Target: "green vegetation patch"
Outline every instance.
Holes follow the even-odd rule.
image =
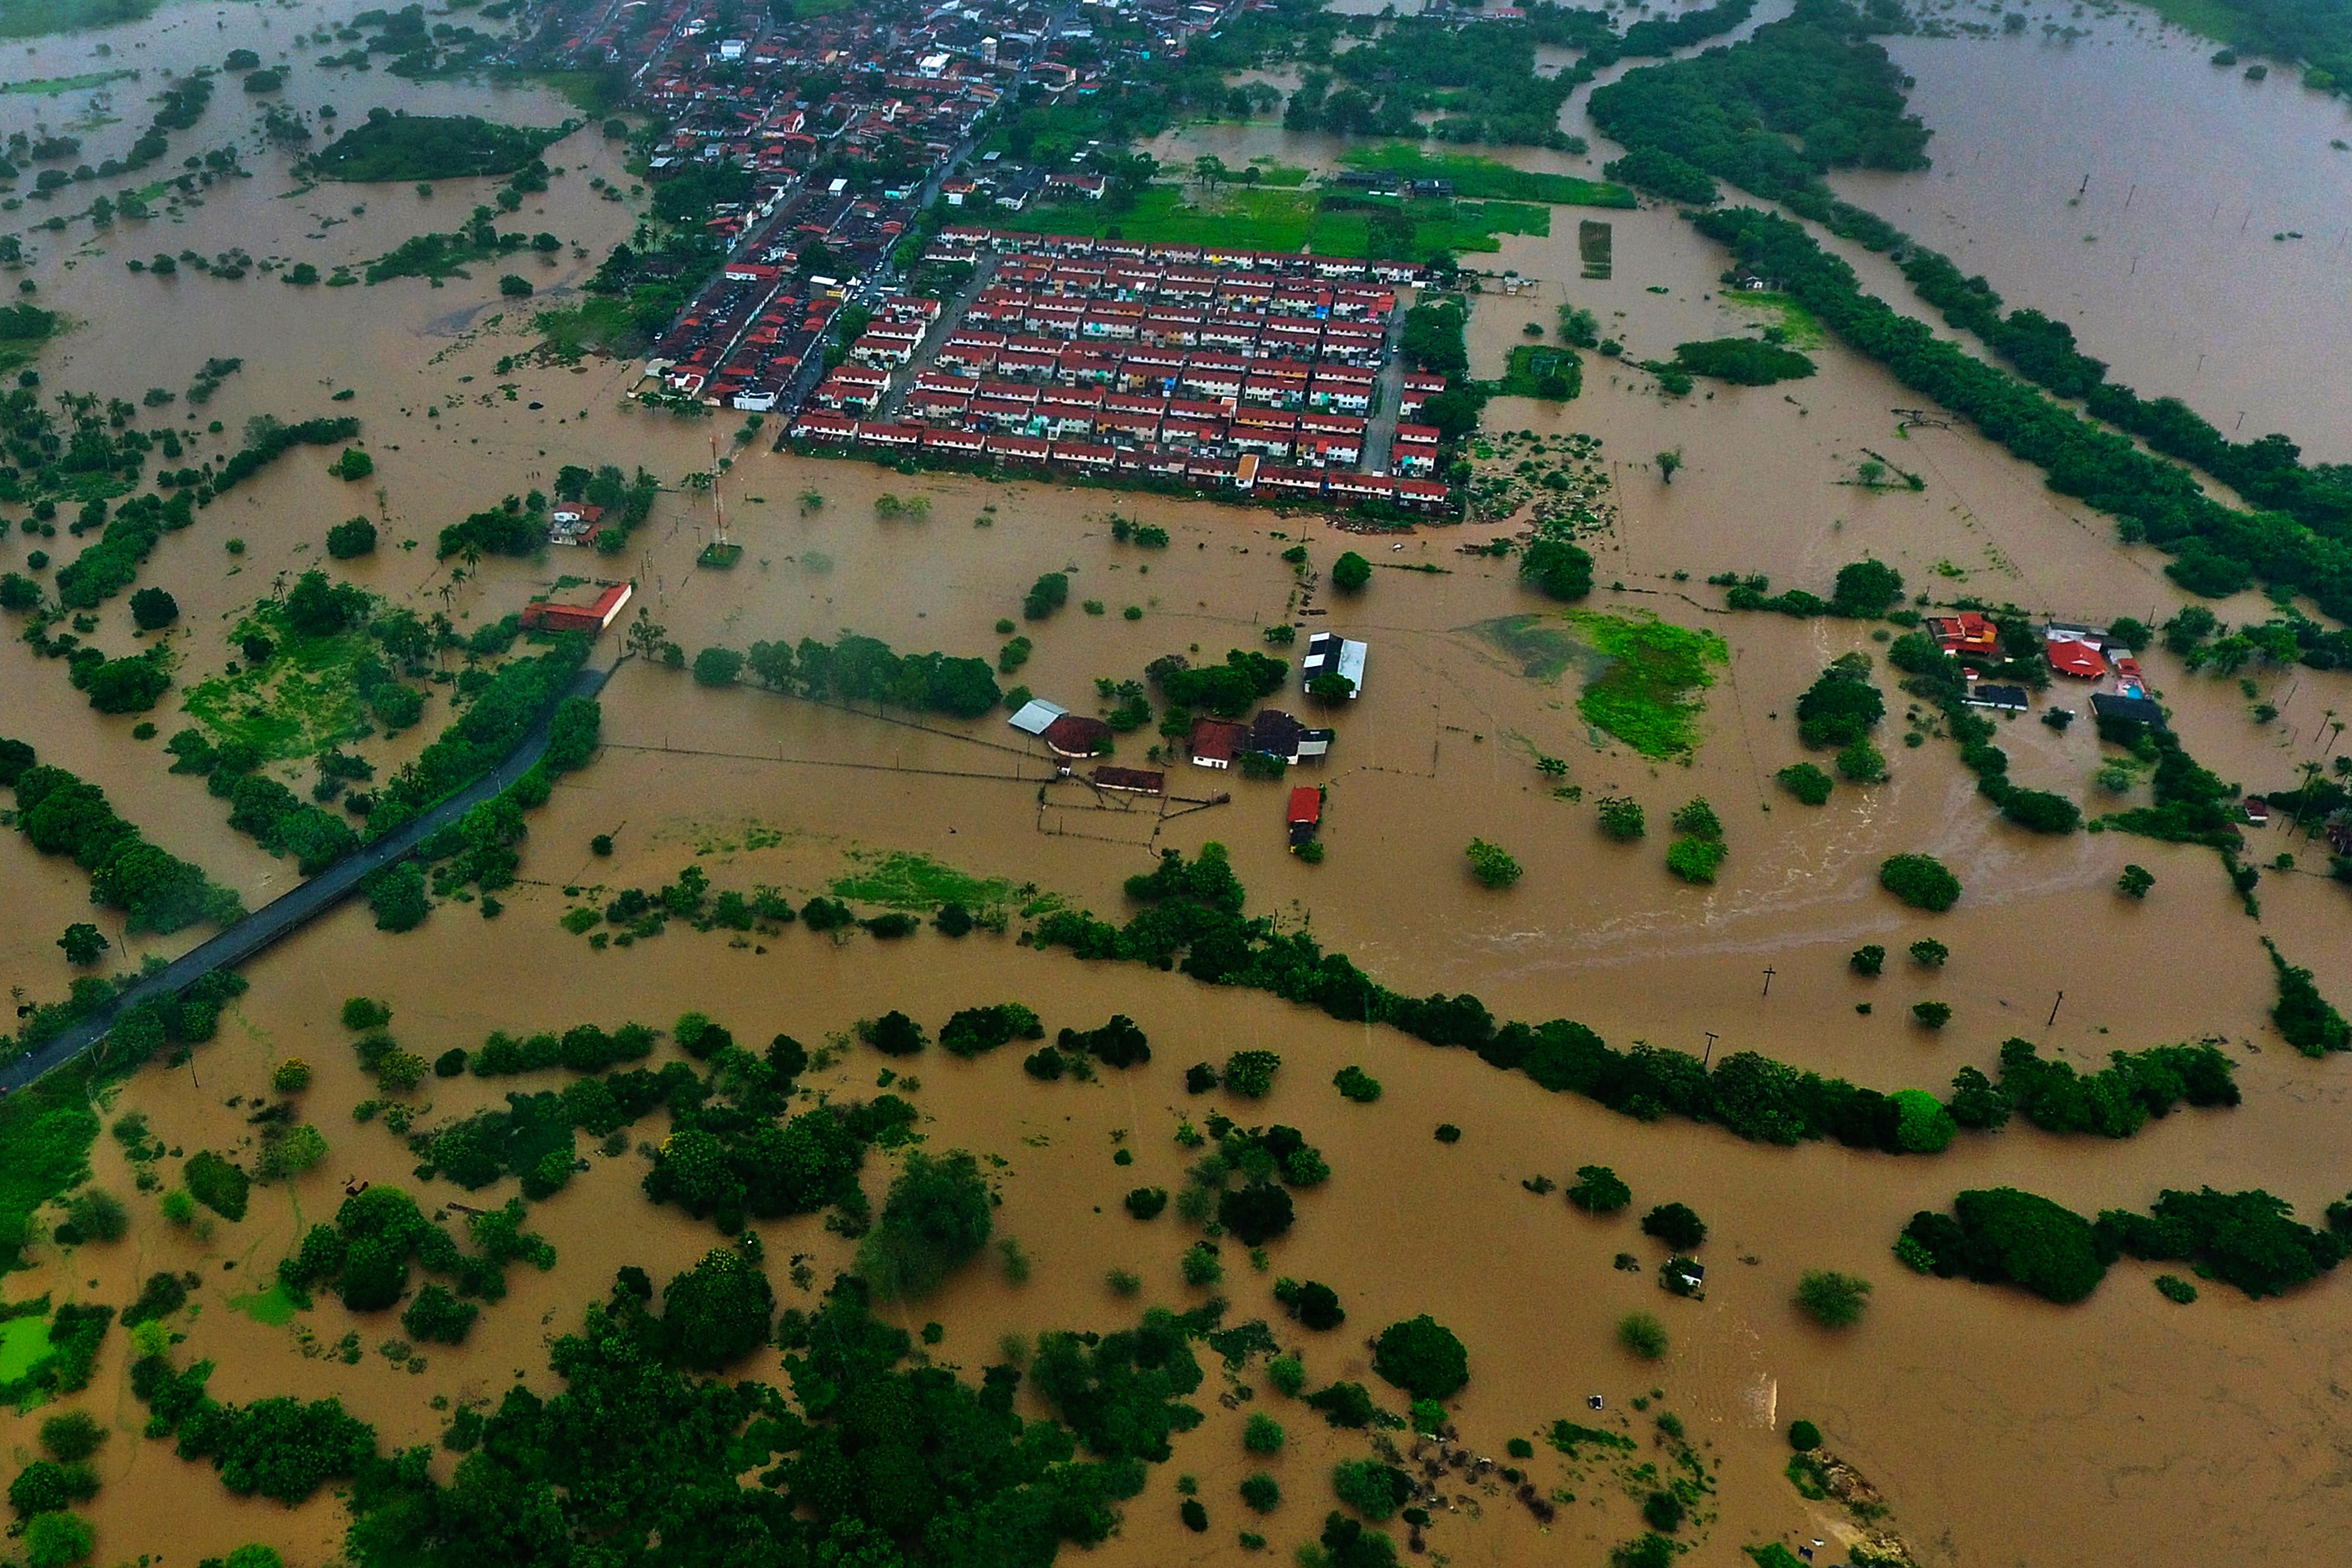
[[[1452,183],[1458,196],[1629,209],[1637,205],[1636,195],[1622,185],[1564,175],[1524,171],[1491,159],[1460,154],[1433,155],[1408,142],[1391,142],[1348,151],[1341,162],[1356,169],[1385,172],[1417,180],[1444,179]]]
[[[254,748],[264,761],[309,757],[371,733],[357,671],[379,657],[368,632],[356,628],[323,637],[290,637],[281,607],[275,600],[258,605],[238,624],[234,637],[240,645],[258,637],[275,645],[270,658],[201,682],[187,692],[184,706],[216,743],[238,742]]]
[[[88,1153],[99,1130],[99,1119],[90,1107],[82,1068],[57,1071],[0,1100],[0,1146],[7,1154],[0,1163],[0,1270],[16,1266],[34,1214],[42,1206],[89,1176]]]
[[[1578,708],[1586,720],[1651,759],[1668,760],[1688,758],[1698,743],[1696,721],[1705,706],[1699,695],[1714,681],[1711,667],[1728,663],[1728,648],[1719,635],[1678,627],[1651,616],[1627,616],[1591,611],[1570,611],[1566,617],[1589,638],[1592,647],[1610,662],[1598,677],[1588,680]]]
[[[591,353],[607,353],[624,358],[639,351],[649,340],[636,322],[629,302],[615,298],[588,297],[572,305],[536,312],[531,324],[542,337],[541,351],[563,363],[575,362]]]
[[[1518,395],[1555,401],[1573,400],[1581,391],[1581,361],[1573,348],[1533,342],[1517,344],[1512,349],[1506,371],[1497,389],[1502,395]]]
[[[831,894],[845,900],[892,909],[930,910],[957,902],[974,913],[1003,908],[1016,891],[1010,879],[975,878],[917,853],[890,852],[851,852],[855,869],[830,883]]]
[[[58,33],[97,29],[143,20],[160,7],[161,0],[13,0],[0,10],[0,37],[23,38]]]
[[[353,183],[423,181],[512,174],[524,168],[547,147],[579,127],[571,120],[552,128],[511,127],[471,116],[419,116],[377,110],[310,160],[307,168],[314,177]]]
[[[228,1306],[268,1326],[279,1327],[291,1322],[300,1306],[294,1294],[280,1281],[259,1292],[233,1296],[228,1299]]]
[[[46,1316],[29,1315],[0,1322],[0,1385],[20,1383],[50,1354],[53,1346],[49,1321]]]
[[[1467,629],[1520,665],[1525,677],[1549,684],[1574,666],[1585,678],[1578,710],[1588,722],[1654,760],[1685,759],[1697,746],[1696,721],[1705,709],[1700,694],[1714,682],[1713,668],[1728,662],[1727,645],[1714,633],[1684,629],[1646,614],[1630,616],[1590,610],[1497,617]]]
[[[1726,305],[1769,319],[1768,324],[1780,330],[1782,346],[1801,350],[1818,349],[1826,345],[1829,335],[1812,312],[1790,294],[1769,290],[1734,290],[1722,292],[1717,297]]]
[[[134,77],[137,73],[125,69],[89,72],[55,79],[39,79],[0,84],[0,94],[16,94],[54,96],[99,88],[115,80]],[[5,33],[5,24],[0,24],[0,33]]]
[[[1296,189],[1229,185],[1189,202],[1185,190],[1176,184],[1153,184],[1139,193],[1135,206],[1124,212],[1107,211],[1102,204],[1042,208],[996,217],[1002,226],[1028,232],[1085,235],[1154,244],[1195,244],[1293,252],[1310,247],[1316,255],[1366,258],[1405,252],[1418,256],[1437,250],[1493,251],[1499,249],[1498,234],[1549,235],[1549,207],[1523,203],[1429,200],[1406,204],[1364,196],[1339,197]],[[1410,241],[1400,232],[1410,224]]]

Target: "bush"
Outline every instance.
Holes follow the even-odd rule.
[[[1297,1281],[1286,1279],[1278,1279],[1273,1290],[1276,1300],[1293,1318],[1310,1330],[1325,1331],[1338,1328],[1347,1317],[1336,1290],[1327,1285],[1314,1281]]]
[[[1953,1012],[1950,1005],[1937,1001],[1924,1001],[1914,1005],[1911,1010],[1915,1020],[1922,1026],[1930,1030],[1940,1030],[1948,1023]]]
[[[473,1303],[460,1301],[448,1289],[437,1283],[425,1284],[404,1311],[401,1320],[404,1331],[414,1340],[455,1344],[463,1342],[479,1310]]]
[[[745,665],[745,656],[732,649],[716,646],[704,647],[695,658],[692,667],[693,678],[698,684],[707,687],[722,688],[736,684]]]
[[[1588,595],[1593,584],[1593,561],[1589,552],[1572,542],[1557,540],[1537,540],[1522,552],[1521,579],[1555,601],[1571,602]]]
[[[1148,1221],[1156,1217],[1166,1206],[1169,1195],[1164,1188],[1148,1187],[1132,1189],[1124,1199],[1126,1209],[1138,1220]]]
[[[49,1459],[37,1459],[23,1468],[6,1491],[11,1507],[21,1519],[66,1507],[71,1502],[87,1500],[99,1490],[97,1477],[89,1466],[82,1463],[60,1464]]]
[[[1884,782],[1888,775],[1885,756],[1865,740],[1857,739],[1841,749],[1835,759],[1835,765],[1840,775],[1854,784],[1869,784]]]
[[[1473,838],[1465,851],[1474,876],[1480,884],[1490,889],[1506,888],[1517,882],[1524,873],[1518,862],[1503,848],[1478,838]]]
[[[1466,1352],[1456,1336],[1425,1314],[1391,1325],[1381,1333],[1374,1348],[1373,1369],[1387,1381],[1420,1399],[1443,1400],[1456,1393],[1468,1380]]]
[[[1796,1306],[1821,1325],[1832,1329],[1850,1327],[1862,1318],[1873,1285],[1860,1277],[1830,1270],[1810,1270],[1802,1274],[1794,1299]]]
[[[1260,1099],[1270,1091],[1274,1078],[1280,1066],[1280,1057],[1272,1051],[1254,1049],[1236,1052],[1228,1057],[1222,1076],[1223,1086],[1231,1093],[1249,1099]]]
[[[927,1296],[984,1247],[994,1226],[993,1203],[977,1161],[959,1148],[935,1159],[919,1149],[909,1154],[882,1206],[882,1216],[857,1253],[858,1269],[885,1299]]]
[[[174,596],[161,587],[150,586],[137,591],[131,596],[130,606],[134,623],[142,630],[155,630],[169,625],[179,617],[180,611]]]
[[[104,1444],[110,1433],[87,1411],[72,1410],[45,1418],[39,1428],[39,1441],[43,1449],[53,1458],[68,1465],[88,1459]]]
[[[1366,1104],[1377,1101],[1382,1091],[1381,1084],[1358,1067],[1351,1065],[1341,1069],[1334,1078],[1335,1086],[1345,1099],[1356,1103]]]
[[[1270,1455],[1281,1452],[1286,1439],[1286,1433],[1279,1421],[1261,1412],[1252,1414],[1246,1421],[1244,1435],[1244,1447],[1247,1452],[1258,1455]]]
[[[1885,948],[1877,944],[1868,944],[1855,951],[1850,955],[1849,965],[1853,973],[1865,976],[1876,976],[1882,973],[1885,955]]]
[[[1274,1478],[1264,1472],[1257,1472],[1245,1479],[1239,1486],[1240,1495],[1246,1505],[1258,1513],[1271,1512],[1279,1506],[1281,1496],[1279,1486]]]
[[[1826,803],[1833,790],[1833,781],[1828,773],[1811,763],[1801,763],[1780,769],[1774,777],[1782,788],[1805,805],[1819,806]]]
[[[1331,568],[1331,580],[1336,590],[1350,593],[1360,592],[1370,583],[1371,564],[1361,555],[1352,551],[1340,554]]]
[[[1941,968],[1949,958],[1949,950],[1945,944],[1932,939],[1924,939],[1910,945],[1908,952],[1913,960],[1924,967]]]
[[[1369,1426],[1380,1413],[1370,1393],[1361,1384],[1343,1382],[1332,1384],[1307,1396],[1304,1403],[1324,1415],[1328,1424],[1335,1427],[1360,1429]]]
[[[200,1151],[188,1158],[183,1171],[183,1179],[191,1196],[231,1221],[241,1221],[247,1211],[250,1183],[244,1171],[212,1151]]]
[[[1182,1256],[1180,1266],[1182,1277],[1187,1284],[1196,1286],[1213,1285],[1223,1279],[1223,1271],[1218,1250],[1213,1244],[1203,1241],[1194,1243]]]
[[[1822,1437],[1817,1426],[1810,1420],[1799,1419],[1792,1422],[1787,1432],[1787,1437],[1791,1448],[1799,1452],[1811,1452],[1821,1447]]]
[[[1340,1461],[1332,1468],[1332,1487],[1341,1501],[1370,1522],[1381,1522],[1390,1518],[1412,1494],[1412,1483],[1402,1471],[1370,1458]]]
[[[2137,900],[2145,898],[2156,881],[2152,873],[2137,864],[2126,864],[2117,879],[2116,888],[2119,893]]]
[[[2193,1303],[2198,1298],[2199,1293],[2195,1286],[2175,1275],[2160,1274],[2154,1279],[2155,1288],[2168,1300],[2182,1305]]]
[[[877,1019],[859,1021],[856,1031],[861,1040],[884,1054],[895,1057],[912,1056],[923,1050],[928,1041],[925,1032],[904,1012],[894,1009]]]
[[[1937,859],[1925,854],[1905,854],[1890,858],[1881,864],[1880,885],[1908,906],[1936,912],[1947,911],[1957,900],[1962,889],[1958,879]]]
[[[1609,1167],[1589,1164],[1577,1168],[1575,1183],[1567,1189],[1566,1197],[1571,1205],[1595,1215],[1618,1212],[1630,1205],[1632,1194],[1630,1187]]]
[[[1676,1202],[1656,1206],[1642,1218],[1641,1228],[1643,1233],[1660,1240],[1678,1252],[1688,1251],[1704,1242],[1707,1227],[1702,1219],[1685,1205]]]
[[[1661,1490],[1650,1493],[1643,1505],[1643,1513],[1645,1521],[1654,1530],[1669,1533],[1678,1531],[1685,1513],[1685,1505],[1673,1493]]]
[[[372,553],[377,546],[378,537],[376,528],[370,520],[362,516],[353,518],[331,527],[325,537],[330,556],[338,560],[347,560]]]
[[[1898,1116],[1896,1140],[1906,1152],[1937,1153],[1947,1148],[1957,1131],[1957,1123],[1951,1112],[1931,1094],[1920,1089],[1904,1089],[1890,1097]]]
[[[1604,836],[1617,842],[1630,842],[1643,837],[1645,831],[1644,812],[1638,803],[1627,797],[1605,797],[1597,804],[1597,823]]]
[[[1270,1360],[1267,1369],[1269,1381],[1280,1393],[1295,1398],[1303,1390],[1305,1375],[1302,1359],[1296,1355],[1286,1355]]]
[[[75,1194],[67,1206],[67,1220],[58,1230],[58,1239],[66,1240],[65,1229],[68,1225],[82,1241],[110,1243],[121,1240],[129,1227],[129,1215],[124,1204],[111,1194],[98,1188],[87,1188]]]
[[[1696,884],[1712,884],[1723,861],[1727,858],[1727,847],[1718,840],[1682,837],[1669,847],[1666,857],[1667,868],[1683,880]]]
[[[1294,1204],[1289,1193],[1281,1186],[1269,1183],[1255,1183],[1221,1194],[1216,1210],[1218,1223],[1245,1246],[1258,1247],[1288,1232],[1294,1222]]]
[[[1209,1524],[1209,1520],[1204,1505],[1196,1498],[1186,1498],[1180,1506],[1180,1516],[1187,1528],[1196,1533],[1205,1531]]]
[[[1620,1320],[1616,1329],[1616,1336],[1621,1346],[1643,1360],[1654,1362],[1664,1358],[1669,1347],[1669,1339],[1664,1325],[1653,1313],[1635,1311]]]
[[[37,1514],[26,1524],[23,1539],[27,1568],[62,1568],[89,1557],[94,1548],[95,1537],[91,1527],[79,1517],[64,1510]]]

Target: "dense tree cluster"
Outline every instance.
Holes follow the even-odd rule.
[[[2000,1047],[1998,1086],[1989,1086],[1974,1069],[1964,1069],[1956,1086],[1953,1111],[1967,1126],[1997,1127],[2011,1110],[2047,1131],[2063,1133],[2095,1133],[2112,1138],[2132,1137],[2152,1118],[2161,1118],[2180,1104],[2202,1108],[2237,1106],[2242,1099],[2230,1058],[2210,1044],[2158,1046],[2133,1053],[2110,1052],[2110,1066],[2084,1075],[2066,1062],[2042,1059],[2032,1041],[2012,1037]]]
[[[296,1253],[278,1264],[278,1282],[302,1300],[316,1288],[332,1289],[350,1310],[362,1313],[387,1310],[407,1293],[412,1259],[427,1272],[454,1279],[458,1296],[496,1302],[506,1295],[505,1268],[509,1263],[525,1259],[543,1270],[553,1266],[554,1249],[537,1235],[520,1228],[525,1210],[520,1201],[469,1216],[467,1228],[477,1250],[463,1252],[448,1231],[425,1215],[410,1194],[395,1186],[374,1185],[343,1202],[333,1223],[314,1225],[304,1236]],[[444,1327],[455,1327],[456,1312],[437,1305],[427,1313]]]
[[[2147,1215],[2122,1210],[2103,1211],[2095,1228],[2126,1255],[2148,1260],[2193,1262],[2200,1276],[2220,1279],[2254,1298],[2281,1294],[2333,1269],[2352,1249],[2352,1243],[2336,1231],[2314,1229],[2292,1220],[2292,1205],[2260,1189],[2224,1194],[2206,1185],[2197,1192],[2164,1190]]]
[[[242,916],[242,903],[233,890],[213,884],[202,869],[146,841],[136,827],[117,815],[101,789],[61,769],[38,764],[31,745],[0,738],[0,786],[14,787],[16,808],[14,824],[41,853],[70,855],[91,878],[91,902],[124,911],[128,930],[168,934],[202,921],[226,924]]]
[[[1589,109],[1598,126],[1630,149],[1654,149],[1771,200],[1827,192],[1820,176],[1832,168],[1859,167],[1901,172],[1927,167],[1927,128],[1906,110],[1901,73],[1880,47],[1858,37],[1871,26],[1840,0],[1800,0],[1789,18],[1759,28],[1739,45],[1633,71],[1593,92]],[[1638,171],[1612,171],[1612,177],[1630,178]]]
[[[1952,1216],[1927,1210],[1916,1214],[1902,1234],[1924,1253],[1926,1269],[1947,1279],[1959,1273],[1984,1283],[2011,1282],[2061,1304],[2081,1301],[2095,1289],[2116,1253],[2112,1240],[2104,1240],[2083,1216],[2042,1196],[2011,1188],[1964,1191],[1957,1195]]]
[[[968,720],[984,714],[1002,702],[1003,695],[986,659],[953,657],[936,652],[899,655],[880,640],[845,632],[832,645],[803,637],[796,646],[782,641],[752,643],[747,663],[752,677],[770,689],[822,701],[885,703],[918,711],[936,711]]]
[[[1430,1045],[1471,1049],[1495,1068],[1521,1071],[1552,1091],[1579,1093],[1637,1119],[1654,1121],[1669,1114],[1717,1122],[1745,1139],[1782,1143],[1830,1138],[1850,1146],[1904,1152],[1902,1111],[1895,1096],[1740,1051],[1713,1068],[1685,1053],[1641,1043],[1619,1051],[1580,1023],[1558,1018],[1538,1025],[1496,1020],[1475,994],[1406,996],[1379,984],[1341,954],[1326,952],[1309,934],[1244,914],[1244,892],[1222,846],[1210,844],[1194,861],[1167,851],[1158,869],[1129,879],[1126,895],[1139,907],[1123,927],[1078,910],[1054,910],[1038,923],[1039,944],[1066,947],[1082,959],[1139,962],[1175,969],[1210,984],[1250,985],[1351,1022],[1385,1022]],[[2128,1095],[2162,1098],[2176,1076],[2181,1087],[2172,1099],[2194,1104],[2231,1104],[2214,1059],[2197,1047],[2160,1047],[2136,1059],[2122,1088]],[[1958,1117],[1965,1125],[1995,1126],[1999,1118]]]
[[[2278,996],[2270,1015],[2284,1037],[2305,1056],[2315,1058],[2352,1048],[2352,1024],[2319,993],[2312,970],[2290,964],[2266,938],[2264,942],[2276,974]]]
[[[1289,663],[1250,649],[1230,649],[1223,664],[1192,666],[1182,654],[1165,655],[1148,665],[1146,674],[1171,704],[1187,708],[1205,708],[1219,718],[1236,720],[1247,713],[1255,702],[1281,689],[1288,679]]]
[[[472,116],[413,115],[377,107],[307,161],[313,176],[352,183],[412,182],[514,174],[536,161],[543,150],[579,128],[573,120],[548,129],[506,126]]]

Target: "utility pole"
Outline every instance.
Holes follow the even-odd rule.
[[[2063,1003],[2064,994],[2062,988],[2057,994],[2049,1018],[2046,1023],[2045,1027],[2053,1026],[2060,1006]]]
[[[1764,981],[1762,994],[1764,997],[1769,997],[1770,983],[1777,971],[1769,964],[1763,971]]]
[[[1706,1054],[1703,1063],[1703,1068],[1711,1067],[1711,1057],[1713,1046],[1719,1037],[1713,1031],[1705,1031],[1706,1041]]]

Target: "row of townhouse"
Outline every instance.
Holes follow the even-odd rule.
[[[1276,278],[1175,265],[1090,263],[1012,258],[1002,262],[993,276],[998,286],[1063,300],[1155,300],[1176,305],[1222,305],[1244,312],[1349,320],[1384,319],[1395,306],[1395,286],[1355,281],[1330,282],[1304,277]]]
[[[1453,506],[1449,488],[1437,480],[1266,463],[1252,452],[1231,457],[1161,446],[1115,446],[976,430],[942,428],[909,423],[866,421],[811,410],[796,416],[788,429],[792,438],[814,444],[849,447],[881,454],[928,455],[963,460],[990,460],[1006,466],[1057,467],[1075,472],[1176,480],[1205,491],[1235,491],[1262,499],[1320,500],[1349,504],[1373,500],[1423,512],[1444,512]]]
[[[1025,234],[978,226],[951,226],[941,229],[940,243],[962,252],[1068,258],[1094,258],[1129,262],[1152,262],[1181,266],[1202,266],[1265,275],[1408,284],[1423,281],[1426,273],[1420,265],[1407,261],[1306,256],[1294,252],[1272,252],[1202,244],[1152,244],[1092,237]]]
[[[992,287],[974,298],[963,320],[981,328],[1106,344],[1214,349],[1254,356],[1323,358],[1357,365],[1377,365],[1386,354],[1388,330],[1385,317],[1354,321],[1241,313],[1217,306],[1201,310],[1138,300],[1080,301]]]

